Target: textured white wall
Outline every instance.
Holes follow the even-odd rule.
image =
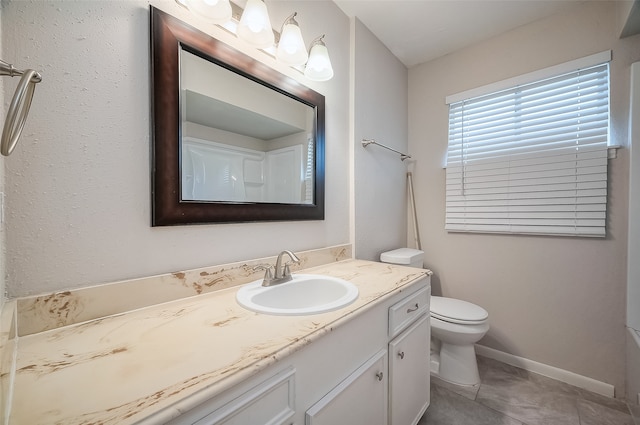
[[[406,176],[408,161],[402,162],[399,155],[377,146],[370,145],[365,150],[360,143],[363,138],[373,139],[406,154],[408,149],[407,128],[407,69],[357,18],[354,22],[355,27],[354,96],[354,140],[355,258],[378,261],[381,252],[406,246],[407,207],[406,186]]]
[[[302,250],[349,242],[349,128],[348,124],[349,46],[349,19],[330,1],[295,2],[267,1],[273,25],[277,26],[295,10],[307,44],[315,37],[325,33],[336,77],[326,83],[303,82],[326,96],[326,208],[325,221],[205,225],[151,228],[150,219],[149,1],[88,1],[3,1],[2,56],[42,71],[44,80],[36,90],[31,115],[21,142],[6,163],[7,207],[7,283],[10,296],[20,296],[273,255],[283,249]],[[153,4],[295,78],[303,79],[298,72],[285,68],[216,27],[200,23],[172,0],[153,0]]]
[[[639,36],[618,40],[616,3],[594,2],[582,6],[570,13],[539,21],[409,70],[409,148],[416,158],[416,194],[427,267],[434,270],[434,293],[475,302],[488,310],[491,329],[480,344],[612,384],[621,396],[624,392],[624,343],[628,194],[628,149],[619,149],[618,158],[610,161],[608,232],[606,239],[462,234],[448,234],[444,229],[445,199],[445,172],[442,167],[447,145],[447,107],[443,99],[449,95],[612,48],[611,83],[612,142],[626,144],[628,128],[629,84],[630,63],[640,58],[640,41]]]

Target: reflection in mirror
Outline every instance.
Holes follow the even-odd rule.
[[[182,139],[182,188],[181,195],[183,201],[273,202],[280,203],[311,204],[313,197],[314,144],[313,131],[314,109],[309,106],[193,54],[180,48]]]
[[[152,105],[153,135],[152,170],[153,226],[202,223],[302,220],[324,220],[324,133],[325,101],[324,96],[181,21],[151,6]]]

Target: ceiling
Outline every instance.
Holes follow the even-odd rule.
[[[590,0],[333,0],[348,17],[356,17],[385,44],[394,55],[409,68],[498,35],[515,28],[569,9]]]

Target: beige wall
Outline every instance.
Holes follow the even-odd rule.
[[[373,139],[400,152],[408,152],[407,129],[407,68],[356,18],[352,23],[355,42],[354,77],[354,172],[355,232],[354,245],[356,258],[378,261],[381,252],[406,246],[407,203],[406,190],[406,172],[409,161],[402,162],[399,155],[388,150],[373,145],[363,148],[361,142],[362,138]]]
[[[273,26],[277,27],[295,10],[306,42],[324,33],[336,76],[329,82],[315,83],[238,40],[217,27],[199,22],[173,0],[151,0],[151,4],[197,27],[293,77],[326,96],[326,208],[325,221],[205,225],[152,228],[150,204],[149,0],[104,1],[60,1],[3,1],[2,57],[15,59],[22,65],[43,71],[43,83],[38,84],[25,134],[13,155],[6,160],[7,204],[7,281],[10,296],[21,296],[274,255],[283,249],[306,250],[349,242],[349,59],[349,20],[332,1],[267,1]]]
[[[617,159],[610,160],[609,204],[606,239],[465,234],[449,234],[444,231],[445,173],[443,166],[447,142],[447,108],[443,99],[448,95],[609,49],[613,50],[611,69],[611,134],[613,143],[627,145],[630,64],[640,58],[640,37],[619,40],[618,13],[615,2],[588,3],[569,14],[556,16],[522,27],[490,40],[413,68],[409,70],[409,148],[417,160],[416,175],[417,204],[427,267],[434,271],[434,293],[473,301],[489,310],[491,329],[481,344],[499,350],[615,385],[618,397],[624,394],[625,307],[628,189],[628,149],[619,150]]]

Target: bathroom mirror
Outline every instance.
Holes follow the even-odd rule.
[[[151,7],[152,101],[152,123],[153,139],[152,170],[153,226],[206,223],[300,220],[324,220],[324,96],[156,8]]]

